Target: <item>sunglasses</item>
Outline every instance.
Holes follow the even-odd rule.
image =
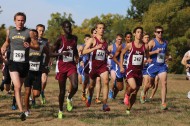
[[[160,34],[161,32],[163,35],[163,31],[156,31],[156,33]]]

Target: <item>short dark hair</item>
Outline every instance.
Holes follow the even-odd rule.
[[[132,33],[128,31],[125,33],[125,38],[129,33],[132,37]]]
[[[96,29],[94,28],[91,29],[91,34],[93,34],[93,31]]]
[[[88,34],[85,34],[84,38],[88,37],[92,37]]]
[[[35,29],[30,29],[30,31],[37,33],[38,36],[38,31]]]
[[[163,31],[163,27],[161,26],[155,26],[155,31],[158,29],[162,29]]]
[[[66,20],[62,22],[61,25],[62,27],[67,23],[71,25],[72,26],[71,22],[68,20]]]
[[[36,26],[36,30],[38,27],[43,27],[43,28],[45,32],[45,25],[41,24],[39,24]]]
[[[96,23],[96,29],[97,27],[97,26],[101,24],[102,25],[103,25],[105,29],[105,23],[101,22],[97,22],[99,23]]]
[[[133,31],[133,33],[136,33],[137,29],[141,29],[143,33],[143,28],[141,27],[136,27]]]
[[[14,16],[14,21],[15,21],[17,16],[23,16],[26,23],[26,17],[25,13],[21,12],[17,12]]]
[[[147,36],[146,35],[150,36],[150,34],[145,31],[143,32],[143,36]]]
[[[123,38],[123,35],[119,33],[116,35],[120,37]]]

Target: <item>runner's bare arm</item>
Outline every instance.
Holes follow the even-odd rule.
[[[120,58],[120,63],[119,64],[121,73],[122,72],[124,72],[123,64],[124,58],[124,54],[128,51],[129,51],[132,45],[130,44],[132,43],[128,43],[125,48],[121,51]]]
[[[77,43],[74,48],[75,55],[74,53],[75,58],[75,62],[78,63],[79,61],[79,54],[77,48]]]
[[[44,46],[43,51],[46,55],[45,62],[45,66],[48,66],[50,60],[49,49],[47,46]]]
[[[113,54],[111,54],[111,53],[113,49],[113,45],[109,45],[111,46],[108,46],[108,50],[110,58],[113,58]]]
[[[120,63],[117,59],[117,58],[121,52],[122,46],[121,44],[117,49],[113,57],[113,60],[119,67]]]
[[[149,49],[149,45],[147,44],[145,44],[145,53],[147,60],[146,62],[150,63],[151,62],[153,61],[150,59]]]
[[[62,40],[60,36],[59,38],[56,39],[58,40],[56,40],[51,48],[50,57],[55,57],[63,55],[60,53],[58,53],[59,48],[61,45],[61,40]]]
[[[94,38],[90,38],[87,42],[87,43],[84,48],[82,52],[83,56],[85,54],[87,54],[94,51],[94,50],[98,49],[102,47],[102,44],[99,44],[99,45],[92,48],[89,48],[95,44],[95,39]]]
[[[149,49],[149,50],[153,50],[152,49],[155,45],[155,44],[154,40],[152,40],[148,43]],[[161,50],[162,49],[158,49],[154,51],[149,51],[149,55],[158,54]]]

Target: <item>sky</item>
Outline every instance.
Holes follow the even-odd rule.
[[[126,15],[127,11],[127,10],[131,5],[130,0],[0,0],[0,4],[1,8],[3,11],[0,15],[0,25],[4,23],[7,28],[10,26],[14,26],[14,22],[13,18],[16,13],[19,12],[23,12],[26,14],[27,18],[26,23],[25,25],[29,28],[35,28],[36,25],[40,23],[45,25],[47,28],[47,21],[52,18],[49,16],[53,13],[59,12],[63,15],[64,12],[72,14],[72,17],[75,22],[76,25],[80,26],[84,20],[85,19],[90,19],[96,16],[100,16],[102,14],[109,14],[107,13],[115,14]]]

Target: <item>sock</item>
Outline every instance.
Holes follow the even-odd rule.
[[[41,96],[44,97],[44,91],[41,91]]]

